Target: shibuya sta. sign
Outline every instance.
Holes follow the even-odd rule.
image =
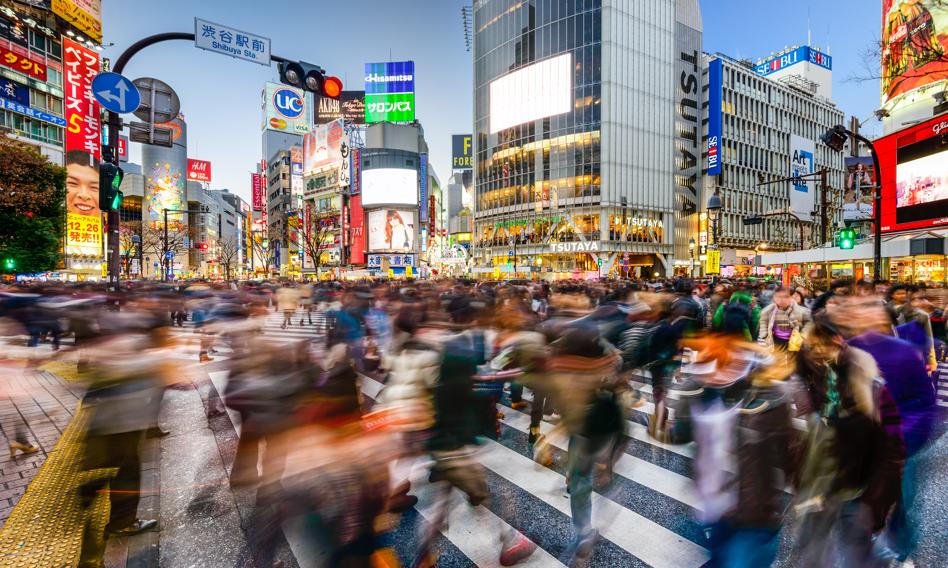
[[[577,253],[600,252],[600,242],[596,241],[589,241],[587,242],[575,242],[553,243],[549,244],[550,252],[557,253]]]

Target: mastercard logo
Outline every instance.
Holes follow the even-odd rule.
[[[285,120],[275,117],[269,119],[270,126],[277,129],[284,129],[287,127],[287,123]]]

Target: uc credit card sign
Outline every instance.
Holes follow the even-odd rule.
[[[280,84],[267,82],[263,95],[264,119],[263,129],[302,135],[310,132],[313,121],[313,107],[311,95],[295,88]]]

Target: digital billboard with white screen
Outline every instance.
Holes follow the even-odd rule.
[[[948,210],[948,147],[939,135],[898,149],[896,173],[896,222],[901,223],[925,220],[944,216]]]
[[[490,84],[490,133],[493,134],[508,128],[570,111],[573,103],[572,88],[573,65],[571,53],[566,53],[525,67],[497,79]]]
[[[418,195],[418,172],[413,169],[386,168],[362,170],[362,185],[363,207],[367,208],[378,205],[408,205],[413,206],[417,205]]]

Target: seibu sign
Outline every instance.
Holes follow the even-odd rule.
[[[188,180],[206,182],[211,182],[211,163],[208,161],[193,159],[188,158]]]
[[[553,243],[549,244],[550,252],[557,253],[580,253],[599,252],[601,248],[600,242],[596,241],[588,241],[586,242],[573,242]]]

